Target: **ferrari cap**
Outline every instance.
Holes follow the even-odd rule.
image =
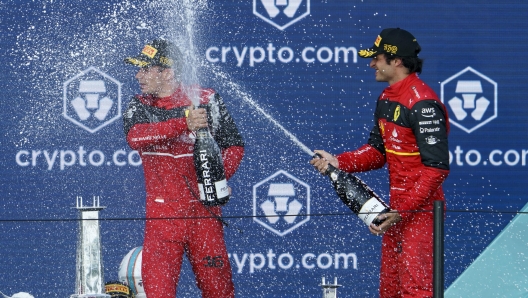
[[[367,49],[363,49],[359,51],[359,56],[366,58],[370,58],[383,53],[400,57],[418,57],[418,53],[422,50],[416,39],[410,32],[399,28],[388,28],[381,31],[381,32],[376,39],[373,46]]]
[[[159,66],[167,68],[170,68],[174,66],[174,64],[179,63],[180,57],[178,48],[168,41],[164,39],[156,39],[151,42],[145,45],[140,54],[134,57],[129,57],[125,59],[125,63],[131,64],[142,68],[152,66]]]

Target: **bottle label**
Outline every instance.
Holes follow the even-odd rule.
[[[223,198],[229,196],[229,191],[226,178],[225,180],[224,178],[223,180],[215,182],[216,193],[218,198]]]
[[[215,201],[216,199],[214,186],[210,184],[209,185],[205,185],[201,183],[198,184],[198,185],[200,193],[200,200],[206,202],[211,203]]]
[[[383,211],[386,207],[376,198],[372,197],[362,206],[359,214],[358,215],[359,218],[369,226],[379,213]]]
[[[212,183],[210,183],[212,179],[205,179],[206,183],[199,183],[198,185],[200,193],[200,200],[209,204],[219,203],[219,199],[222,199],[229,196],[229,191],[226,179]]]

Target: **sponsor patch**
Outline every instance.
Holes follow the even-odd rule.
[[[157,49],[149,45],[146,45],[143,49],[141,53],[151,58],[153,58],[156,54],[158,51]]]
[[[437,144],[440,140],[436,137],[431,135],[431,136],[426,137],[426,139],[425,139],[427,144],[432,145]]]
[[[385,133],[385,129],[384,125],[382,121],[379,121],[379,127],[382,137]]]
[[[420,133],[430,133],[439,132],[440,130],[440,128],[439,127],[429,128],[424,128],[420,127]]]
[[[129,288],[127,286],[116,284],[105,285],[106,292],[117,292],[126,294],[130,294]]]
[[[417,98],[420,99],[421,97],[417,90],[418,89],[414,86],[411,87],[411,88],[414,92]]]
[[[396,46],[391,45],[387,44],[384,44],[384,50],[389,53],[394,54],[396,54],[398,50],[398,47]]]
[[[393,118],[393,121],[396,122],[400,115],[401,111],[400,106],[398,105],[395,110]]]
[[[421,113],[423,117],[425,117],[430,118],[435,116],[436,115],[435,113],[435,109],[433,108],[422,108],[422,109]]]
[[[378,35],[374,43],[376,46],[377,47],[379,47],[380,43],[382,39],[380,35]]]
[[[125,117],[129,119],[131,119],[133,117],[134,113],[136,110],[136,106],[132,106],[131,109],[127,110],[126,113]]]
[[[173,62],[172,59],[165,57],[161,56],[163,57],[160,57],[160,62],[168,66],[172,66]]]

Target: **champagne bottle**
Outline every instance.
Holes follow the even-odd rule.
[[[198,185],[200,193],[200,200],[204,205],[211,206],[222,205],[228,202],[229,198],[230,198],[220,148],[212,136],[208,127],[197,130],[196,135],[196,139],[193,152],[194,164],[198,181]],[[204,108],[208,109],[206,105],[200,105],[199,108]]]
[[[386,203],[369,187],[361,180],[352,174],[343,171],[336,168],[329,163],[325,175],[329,177],[334,188],[341,201],[353,211],[365,224],[369,225],[372,223],[379,226],[384,220],[377,219],[378,215],[391,211]],[[318,154],[313,158],[320,158],[322,157]]]

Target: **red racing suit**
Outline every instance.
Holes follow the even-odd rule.
[[[375,124],[372,130],[367,144],[356,150],[338,155],[339,168],[348,172],[359,172],[381,168],[387,163],[388,167],[390,190],[390,207],[400,213],[403,220],[385,232],[382,242],[382,255],[380,275],[380,298],[393,297],[432,297],[433,209],[434,200],[445,200],[441,185],[449,173],[449,161],[448,140],[449,122],[445,107],[439,100],[435,92],[413,73],[404,79],[386,88],[378,99],[375,114]]]
[[[142,276],[146,297],[157,298],[175,298],[183,256],[186,253],[196,277],[197,285],[202,292],[203,297],[234,297],[234,285],[223,234],[223,226],[219,218],[221,214],[221,207],[206,207],[199,200],[199,193],[193,161],[194,133],[188,130],[185,115],[185,111],[192,103],[181,88],[169,97],[159,98],[147,95],[136,96],[132,99],[124,116],[124,128],[127,141],[132,149],[138,150],[142,160],[146,187],[146,218],[142,263]],[[200,103],[211,103],[218,114],[216,120],[209,123],[213,136],[221,149],[227,180],[236,172],[244,153],[244,143],[233,120],[227,110],[220,96],[213,90],[199,88]]]

